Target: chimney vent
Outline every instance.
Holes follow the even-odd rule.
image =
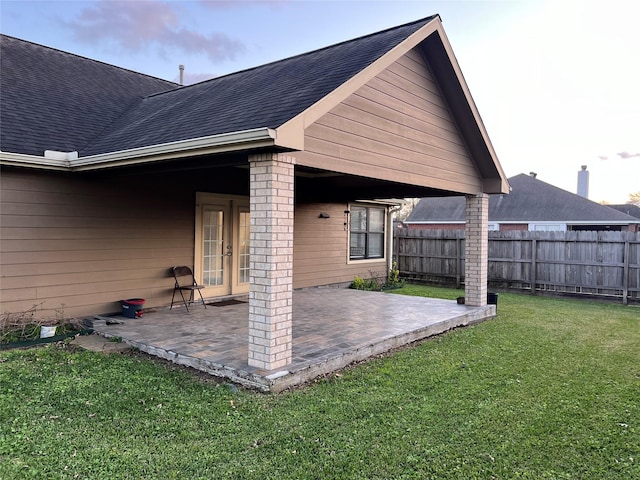
[[[530,174],[529,175],[533,178],[535,179],[537,177],[537,173],[532,171],[528,173]]]
[[[586,165],[581,165],[581,169],[578,173],[577,190],[578,195],[584,198],[588,198],[589,180],[589,173]]]
[[[179,85],[182,86],[184,85],[184,65],[180,64],[179,67]]]

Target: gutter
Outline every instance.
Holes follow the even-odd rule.
[[[393,257],[394,247],[393,214],[401,209],[406,201],[402,200],[396,200],[395,206],[389,208],[387,216],[387,243],[388,247],[387,264],[387,276],[393,268],[394,259]]]
[[[42,156],[19,154],[7,152],[0,152],[0,165],[4,165],[24,167],[30,167],[53,170],[69,170],[69,165],[67,161],[55,158],[49,158]]]
[[[275,129],[261,128],[221,134],[149,146],[130,149],[83,157],[79,157],[73,152],[59,152],[47,151],[44,156],[27,155],[4,152],[0,152],[0,164],[9,165],[72,171],[87,171],[119,166],[155,162],[155,161],[214,153],[218,153],[263,147],[271,147],[276,145],[277,133]]]

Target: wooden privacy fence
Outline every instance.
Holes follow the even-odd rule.
[[[494,288],[506,288],[526,290],[534,294],[539,291],[620,297],[625,305],[630,300],[640,301],[640,233],[626,232],[571,231],[563,232],[490,231],[488,241],[488,282]],[[464,281],[464,230],[418,230],[396,229],[394,237],[394,252],[401,275],[405,278],[460,286]]]

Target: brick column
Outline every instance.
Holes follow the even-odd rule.
[[[479,195],[466,197],[466,218],[465,241],[465,304],[473,306],[483,306],[487,304],[488,254],[488,194]]]
[[[293,262],[294,196],[294,158],[283,154],[260,154],[250,156],[250,276],[249,311],[249,337],[248,360],[249,365],[265,370],[279,369],[291,363],[292,351],[292,284]]]

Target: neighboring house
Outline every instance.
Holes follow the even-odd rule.
[[[544,182],[531,175],[521,174],[508,179],[512,189],[509,195],[491,195],[489,201],[488,230],[568,231],[574,230],[640,231],[640,223],[639,219],[597,203]],[[452,230],[465,228],[465,201],[464,197],[432,197],[421,199],[403,224],[409,229],[443,229]]]
[[[292,289],[348,282],[371,271],[386,272],[390,264],[391,217],[387,198],[467,194],[472,213],[467,220],[474,232],[467,244],[487,242],[481,233],[488,194],[507,193],[509,187],[445,34],[438,15],[319,50],[186,87],[7,36],[1,36],[1,129],[1,312],[21,312],[35,305],[48,312],[63,307],[66,315],[87,315],[118,311],[120,298],[143,297],[148,307],[169,305],[173,284],[167,274],[172,265],[192,265],[207,298],[249,293],[249,365],[270,370],[287,364],[291,354]],[[486,304],[486,254],[477,247],[466,262],[476,269],[467,276],[467,304]]]
[[[640,219],[640,206],[633,204],[607,204],[607,206],[625,214]]]

